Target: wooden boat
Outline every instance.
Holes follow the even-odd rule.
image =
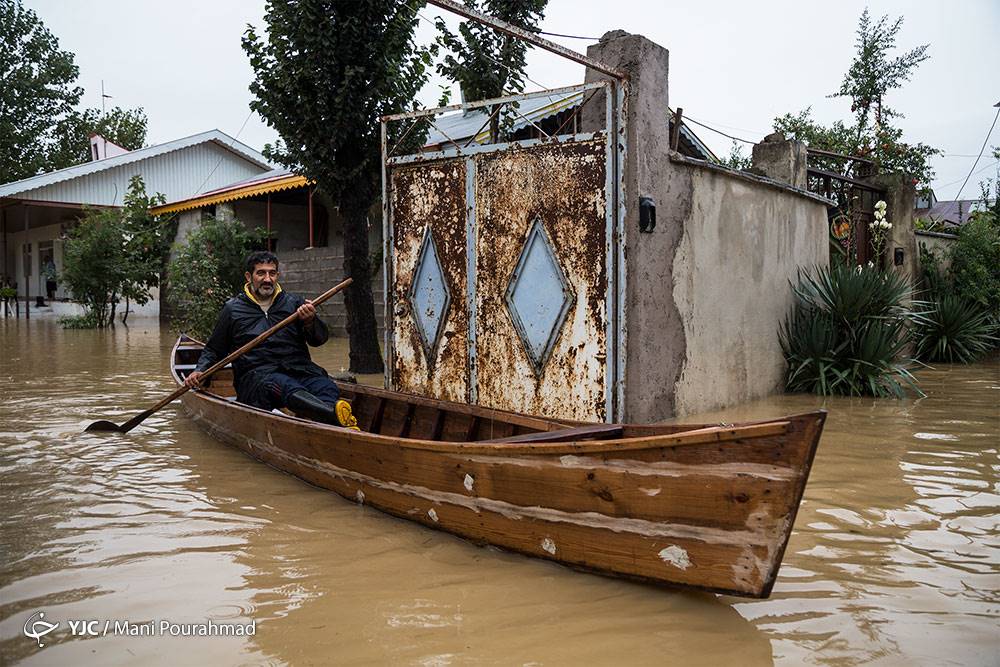
[[[748,597],[767,597],[773,587],[825,420],[825,410],[770,421],[732,425],[620,425],[571,423],[433,399],[341,382],[341,395],[351,401],[362,431],[358,432],[236,404],[230,369],[218,372],[209,389],[185,393],[182,406],[210,434],[283,471],[352,500],[472,540],[606,575]],[[178,384],[193,369],[202,345],[182,337],[174,347],[171,370]]]

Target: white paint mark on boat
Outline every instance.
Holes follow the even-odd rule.
[[[438,516],[436,512],[432,507],[431,509],[429,509],[427,513],[430,518],[435,522],[438,522],[439,520]]]
[[[557,549],[555,543],[551,538],[546,537],[542,540],[541,544],[541,548],[548,553],[555,556]]]
[[[639,487],[639,490],[645,494],[652,497],[657,495],[661,492],[661,488],[649,489],[650,488]]]
[[[271,446],[274,446],[274,442],[270,431],[269,428],[266,432],[268,441]]]
[[[359,504],[364,504],[365,500],[365,496],[364,492],[360,489],[358,489],[355,495],[356,499]]]
[[[659,551],[659,556],[663,561],[680,569],[685,570],[692,565],[687,551],[681,547],[676,545],[672,545]]]
[[[474,479],[471,475],[467,474],[464,477],[464,486],[468,492],[472,492],[474,483]]]

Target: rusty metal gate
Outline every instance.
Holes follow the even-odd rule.
[[[608,421],[617,418],[624,359],[624,325],[620,307],[624,286],[620,246],[622,217],[620,164],[624,151],[620,84],[601,82],[388,117],[383,120],[384,256],[386,307],[386,386],[392,389],[515,411],[569,419]],[[510,113],[523,119],[522,128],[537,136],[490,143],[477,140],[490,120],[463,145],[443,133],[441,150],[396,157],[386,143],[388,122],[431,123],[443,112],[484,108],[495,116],[504,105],[537,103],[539,97],[572,102],[554,117],[560,127],[548,130],[515,109]],[[603,100],[603,128],[593,132],[559,133],[568,126],[575,130],[579,108],[594,99]]]

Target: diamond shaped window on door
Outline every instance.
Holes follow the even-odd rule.
[[[506,301],[514,324],[537,374],[541,373],[558,337],[575,297],[558,261],[541,219],[535,218],[506,291]]]
[[[409,296],[414,320],[421,336],[426,357],[429,363],[433,363],[435,349],[446,319],[450,301],[450,294],[431,230],[428,228],[424,236],[414,272],[414,277]]]

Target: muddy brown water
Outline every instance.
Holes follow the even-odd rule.
[[[93,418],[125,420],[168,392],[167,359],[174,335],[147,320],[111,332],[63,331],[52,321],[0,321],[0,663],[99,665],[132,664],[500,664],[853,665],[857,664],[1000,665],[1000,362],[996,357],[971,367],[943,366],[918,373],[927,398],[903,401],[780,396],[693,418],[728,421],[774,417],[823,405],[831,412],[773,596],[757,601],[662,589],[575,572],[556,565],[475,545],[352,503],[271,469],[208,437],[175,409],[165,409],[127,436],[80,433]],[[70,633],[68,620],[129,621],[205,622],[256,623],[253,637],[80,636]],[[40,640],[23,636],[25,622],[39,610],[61,625]],[[343,341],[335,340],[316,355],[327,368],[338,371],[347,358]]]

